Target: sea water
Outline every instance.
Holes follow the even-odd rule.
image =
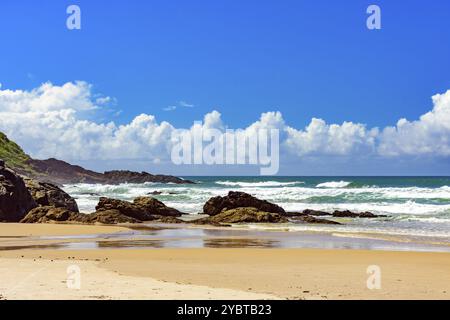
[[[289,224],[283,227],[285,231],[339,232],[347,235],[365,233],[380,235],[433,237],[438,242],[450,242],[450,177],[184,177],[197,183],[193,185],[161,184],[156,183],[109,185],[83,184],[67,185],[63,188],[77,200],[80,210],[86,213],[93,212],[100,196],[129,200],[139,196],[145,196],[154,191],[163,192],[159,195],[152,195],[166,204],[179,210],[194,215],[200,213],[205,202],[212,197],[226,194],[231,190],[245,192],[280,205],[287,211],[301,211],[305,209],[323,210],[330,212],[335,210],[368,211],[377,214],[389,215],[387,218],[365,219],[335,219],[343,225]],[[275,225],[255,225],[246,226],[255,229],[280,229]]]

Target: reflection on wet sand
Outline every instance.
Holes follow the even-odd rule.
[[[274,248],[279,247],[279,241],[275,240],[267,239],[261,239],[239,238],[211,238],[203,240],[203,246],[207,248]]]
[[[146,240],[129,240],[101,241],[97,241],[96,244],[98,248],[109,248],[107,249],[114,248],[118,249],[123,248],[164,248],[165,246],[165,241],[163,240],[150,240],[144,239]]]
[[[77,250],[88,249],[138,249],[147,248],[151,249],[166,248],[308,248],[341,249],[395,250],[433,251],[450,252],[450,247],[431,243],[430,241],[424,243],[417,240],[408,242],[374,238],[373,236],[361,235],[351,235],[328,233],[267,231],[239,228],[209,228],[191,227],[184,225],[173,226],[153,224],[132,225],[128,232],[102,234],[26,237],[13,237],[2,242],[0,250],[41,249],[73,249]]]

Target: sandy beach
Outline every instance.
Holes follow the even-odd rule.
[[[0,246],[4,248],[0,252],[0,295],[2,299],[217,299],[450,299],[450,254],[429,252],[398,252],[363,250],[217,248],[189,249],[95,249],[74,250],[45,248],[15,250],[15,246],[23,243],[23,237],[78,235],[98,233],[128,232],[126,227],[59,225],[32,225],[0,224]],[[367,268],[372,265],[379,266],[381,271],[381,289],[367,289]],[[67,287],[69,266],[77,266],[80,271],[80,289]],[[45,240],[48,245],[57,240]]]

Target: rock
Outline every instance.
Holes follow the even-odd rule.
[[[329,216],[332,214],[327,212],[318,210],[307,209],[302,212],[305,214],[311,216]]]
[[[186,222],[182,220],[172,216],[164,216],[155,221],[162,223],[170,223],[170,224],[174,223],[175,224],[184,223]]]
[[[252,207],[264,212],[275,213],[282,215],[286,213],[284,209],[277,205],[271,203],[265,200],[261,200],[254,197],[244,192],[240,192],[230,191],[227,196],[223,197],[219,196],[209,199],[205,204],[203,208],[203,212],[208,215],[213,216],[217,215],[225,209],[232,209],[242,207]]]
[[[134,199],[133,204],[141,209],[146,212],[152,215],[167,216],[178,217],[182,215],[181,212],[173,208],[168,207],[163,203],[155,198],[149,197],[139,197]]]
[[[0,169],[4,169],[5,167],[5,161],[2,159],[0,159]]]
[[[81,222],[85,223],[88,222],[88,215],[81,214],[77,212],[73,212],[65,208],[56,208],[52,206],[41,206],[31,210],[20,222],[23,223],[37,223],[60,222],[65,222],[70,221],[77,222]]]
[[[32,197],[21,177],[13,171],[5,167],[4,162],[0,169],[0,222],[18,222],[25,217],[25,216],[29,211],[37,206],[37,204]]]
[[[386,217],[386,215],[376,215],[370,212],[366,212],[358,213],[352,212],[348,210],[340,211],[337,210],[332,213],[333,217],[339,217],[358,218],[373,218]]]
[[[200,224],[211,224],[234,223],[275,223],[288,222],[287,218],[277,213],[265,212],[253,207],[239,207],[232,209],[223,211],[216,215],[200,219],[193,221],[193,223]]]
[[[114,224],[125,223],[141,223],[142,221],[136,219],[131,217],[129,217],[123,214],[118,210],[112,209],[113,210],[109,210],[99,211],[90,215],[89,216],[88,221],[91,223]]]
[[[155,191],[147,193],[147,195],[160,195],[163,193],[160,191]]]
[[[96,207],[97,214],[99,211],[116,210],[122,214],[129,217],[142,221],[148,221],[155,220],[155,217],[149,213],[146,209],[142,207],[126,201],[101,197],[98,204]]]
[[[20,221],[22,223],[41,223],[62,222],[85,223],[98,223],[107,224],[130,223],[141,223],[141,221],[124,215],[119,210],[107,210],[89,214],[84,214],[70,211],[65,208],[57,208],[50,206],[41,206],[30,211],[25,218]]]
[[[141,172],[141,173],[124,170],[117,170],[113,171],[108,171],[103,174],[103,176],[105,183],[112,184],[118,184],[126,182],[129,183],[140,183],[153,182],[164,183],[187,184],[194,184],[194,182],[173,176],[163,175],[155,175],[145,172]]]
[[[79,212],[77,204],[74,198],[58,187],[50,183],[45,182],[41,182],[28,178],[24,178],[25,184],[31,195],[38,205],[43,206],[51,206],[59,208],[65,208],[73,212]]]
[[[313,224],[325,224],[340,225],[341,223],[335,221],[324,219],[317,218],[309,215],[304,215],[306,216],[297,216],[292,219],[295,222],[301,222]]]

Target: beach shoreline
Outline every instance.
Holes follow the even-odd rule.
[[[369,250],[236,248],[184,248],[91,249],[77,250],[36,248],[38,249],[0,250],[1,287],[0,294],[4,299],[36,299],[36,292],[45,292],[38,298],[45,299],[265,299],[450,299],[450,254],[433,252],[406,252]],[[3,237],[0,242],[14,245],[14,241],[20,242],[24,236],[72,236],[77,234],[125,232],[131,230],[124,227],[64,225],[51,224],[47,225],[33,224],[17,228],[16,224],[0,224]],[[69,290],[64,282],[67,276],[66,269],[68,265],[77,265],[81,269],[84,291]],[[381,289],[370,290],[367,286],[367,268],[374,265],[379,266],[381,273]],[[22,282],[21,288],[11,293],[7,290],[16,282]],[[32,280],[26,280],[28,275],[41,269],[45,270]]]

